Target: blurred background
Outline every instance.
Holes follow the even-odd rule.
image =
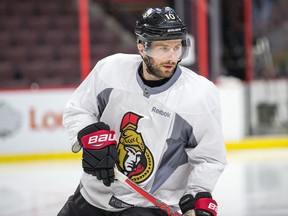
[[[223,129],[229,164],[216,185],[214,196],[219,200],[219,216],[261,216],[288,216],[288,36],[288,0],[240,0],[236,1],[222,0],[107,0],[0,0],[0,212],[0,216],[29,215],[56,215],[59,210],[76,187],[82,171],[81,166],[80,155],[70,153],[69,139],[62,127],[62,112],[69,97],[98,61],[108,55],[120,52],[137,54],[134,30],[136,20],[144,9],[151,7],[171,6],[175,9],[186,24],[192,41],[192,48],[188,57],[180,63],[215,83],[219,90],[221,99]]]

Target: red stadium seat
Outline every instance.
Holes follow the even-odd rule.
[[[57,18],[55,18],[54,23],[56,28],[61,30],[64,31],[72,30],[74,29],[78,29],[78,17],[74,15],[70,16],[71,15],[67,16],[57,16]]]
[[[26,62],[21,65],[18,65],[18,69],[20,70],[23,75],[23,78],[27,78],[28,79],[32,82],[37,82],[39,78],[47,76],[48,72],[47,64],[46,62],[42,62],[38,61],[40,62]]]
[[[52,21],[51,17],[47,16],[39,16],[35,17],[33,16],[29,16],[31,17],[27,18],[26,23],[27,27],[31,30],[38,31],[39,33],[45,31],[49,30],[52,26]]]
[[[13,65],[11,62],[4,62],[0,63],[0,76],[2,81],[9,80],[14,78]]]
[[[54,48],[51,46],[45,45],[47,46],[36,46],[32,48],[31,47],[30,54],[30,61],[52,61],[54,58]]]
[[[15,31],[16,28],[18,30],[21,29],[24,24],[24,20],[23,19],[19,19],[19,17],[17,16],[9,16],[5,17],[6,16],[2,17],[1,17],[0,21],[0,25],[1,31]]]
[[[26,61],[29,60],[29,47],[9,47],[2,53],[3,57],[3,60],[6,61],[11,62],[15,64],[21,64],[21,63]]]
[[[43,45],[55,46],[53,47],[57,46],[62,45],[67,43],[67,38],[69,34],[67,32],[57,29],[58,30],[53,30],[49,31],[46,33],[42,35],[42,42],[45,44]]]
[[[18,34],[14,34],[13,36],[13,40],[14,46],[34,46],[38,44],[40,39],[40,34],[35,31],[20,31],[16,33]]]
[[[73,45],[63,45],[58,47],[56,51],[56,58],[62,60],[67,60],[73,62],[75,61],[79,61],[80,57],[79,45],[77,44]]]
[[[12,36],[13,34],[11,32],[7,31],[0,31],[0,45],[2,49],[4,49],[10,47],[12,44]],[[1,52],[0,54],[1,56]]]

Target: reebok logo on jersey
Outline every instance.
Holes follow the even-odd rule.
[[[171,114],[172,113],[167,112],[163,112],[165,111],[159,109],[155,107],[153,107],[152,110],[152,112],[154,112],[165,117],[166,117],[170,118]]]

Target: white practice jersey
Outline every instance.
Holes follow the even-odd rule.
[[[119,160],[118,169],[144,189],[171,206],[177,207],[179,201],[182,196],[189,193],[194,195],[198,192],[205,191],[212,192],[216,183],[226,164],[226,153],[222,134],[220,102],[217,89],[214,84],[205,78],[182,66],[178,66],[173,76],[164,84],[158,87],[150,87],[144,84],[138,72],[142,60],[139,55],[117,54],[105,58],[98,62],[91,72],[73,94],[67,104],[63,117],[63,123],[71,140],[73,152],[78,152],[81,148],[77,140],[77,133],[86,126],[96,122],[101,121],[109,125],[116,133]],[[81,194],[92,205],[110,211],[118,211],[131,206],[151,206],[151,203],[126,186],[116,181],[110,187],[106,186],[94,176],[84,173],[81,179]]]

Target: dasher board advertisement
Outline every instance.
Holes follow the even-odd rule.
[[[70,152],[70,147],[68,137],[62,125],[62,115],[65,104],[69,97],[72,93],[74,89],[47,89],[43,90],[17,90],[0,91],[0,118],[1,122],[0,127],[0,155],[41,153],[66,152]]]

